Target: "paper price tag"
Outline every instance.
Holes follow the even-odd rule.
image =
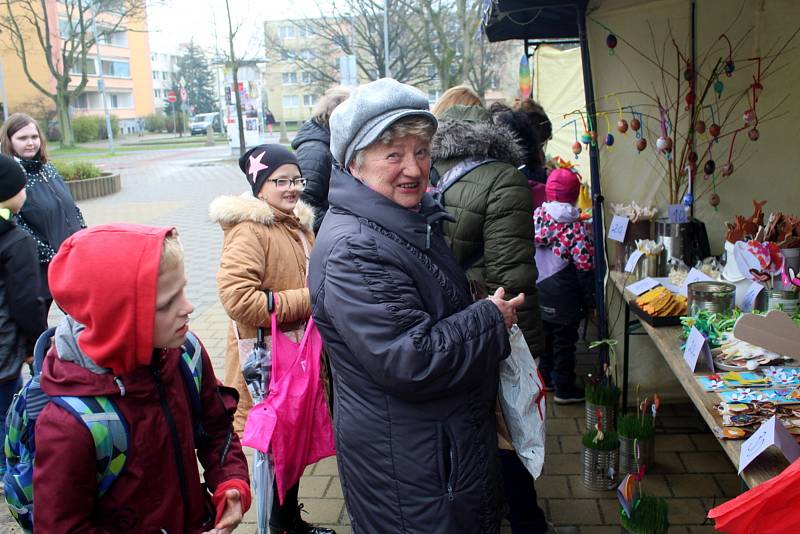
[[[611,223],[608,234],[608,239],[610,239],[621,243],[624,242],[625,236],[629,222],[628,217],[618,216],[614,216]]]
[[[688,222],[687,207],[681,204],[671,204],[668,208],[668,216],[670,223],[679,224]]]
[[[713,360],[706,339],[701,332],[693,326],[686,342],[684,352],[684,359],[692,372],[695,372],[698,360],[702,354],[704,361],[710,371],[714,370]]]
[[[738,472],[740,475],[746,467],[758,456],[771,446],[776,446],[786,458],[791,463],[800,456],[800,446],[792,436],[777,419],[777,416],[774,416],[760,426],[754,434],[743,443],[740,452]]]
[[[631,273],[633,272],[639,260],[644,254],[643,252],[637,250],[631,254],[625,266],[625,271]]]
[[[692,268],[687,275],[684,284],[684,288],[688,289],[688,285],[695,282],[702,281],[712,281],[713,279],[702,272],[695,268]]]
[[[750,312],[753,310],[756,298],[764,288],[761,284],[757,282],[753,282],[748,288],[743,300],[741,306],[742,311],[746,312]]]
[[[631,284],[626,287],[627,290],[638,296],[655,287],[661,284],[657,280],[650,278],[645,278],[635,283]]]

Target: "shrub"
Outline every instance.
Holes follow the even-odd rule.
[[[99,139],[99,125],[95,117],[83,116],[72,119],[72,123],[74,138],[77,143],[83,143],[91,141],[95,141]]]
[[[98,177],[102,175],[102,171],[92,163],[84,161],[68,162],[64,162],[54,161],[53,163],[59,173],[65,181],[85,180]]]
[[[106,130],[106,126],[105,115],[101,116],[95,117],[98,123],[98,138],[102,140],[109,139]],[[111,114],[110,118],[112,131],[115,138],[119,137],[120,128],[119,127],[119,120],[117,116]]]
[[[155,133],[163,132],[166,128],[166,116],[162,113],[155,113],[145,117],[144,127],[148,132]]]

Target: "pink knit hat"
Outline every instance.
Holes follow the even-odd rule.
[[[548,177],[545,189],[547,201],[556,201],[560,202],[573,203],[577,201],[579,195],[581,183],[577,174],[566,168],[557,168],[550,173]]]

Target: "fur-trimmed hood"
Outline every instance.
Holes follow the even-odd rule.
[[[246,221],[250,221],[269,226],[286,219],[287,215],[274,208],[266,202],[252,196],[249,191],[239,196],[232,196],[228,195],[218,197],[212,201],[209,207],[209,216],[212,221],[224,226],[235,225]],[[314,214],[312,208],[303,202],[299,200],[294,209],[294,215],[304,229],[311,232],[313,228]]]
[[[515,136],[507,127],[486,122],[476,122],[450,119],[440,120],[438,128],[431,145],[432,157],[434,161],[444,161],[452,159],[463,159],[468,157],[493,158],[517,167],[525,164],[526,156],[524,149],[519,145]]]

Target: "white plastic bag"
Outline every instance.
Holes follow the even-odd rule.
[[[542,470],[545,452],[545,394],[542,380],[522,332],[516,324],[509,331],[511,350],[509,357],[500,362],[499,398],[502,411],[514,449],[522,462],[534,478],[538,478]]]

